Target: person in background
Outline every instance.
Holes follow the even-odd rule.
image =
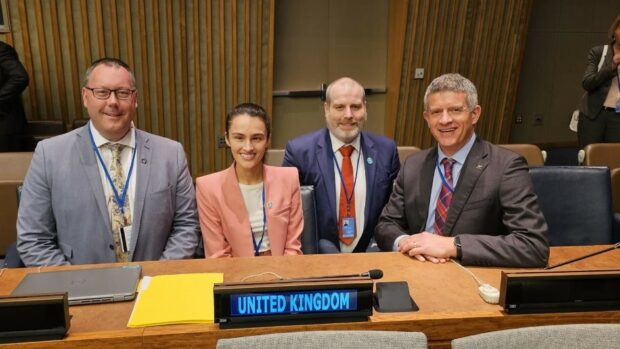
[[[229,168],[222,171],[197,178],[196,183],[198,208],[206,256],[212,258],[227,257],[277,255],[301,255],[300,235],[303,229],[303,220],[298,172],[295,168],[264,166],[263,159],[271,141],[271,130],[269,117],[262,107],[251,103],[243,103],[233,108],[226,116],[226,143],[230,148],[234,162]]]
[[[588,55],[588,62],[581,85],[586,90],[579,107],[578,140],[580,148],[592,143],[620,143],[620,15],[618,15],[613,22],[609,30],[610,45],[592,47]]]
[[[138,104],[135,77],[125,62],[114,58],[103,58],[92,63],[86,72],[82,92],[82,99],[91,121],[84,126],[68,133],[39,142],[24,182],[17,220],[17,248],[26,266],[107,263],[151,260],[192,258],[195,254],[199,238],[194,186],[189,172],[183,147],[177,142],[136,129],[133,124]]]
[[[355,252],[364,252],[372,248],[373,232],[379,216],[392,190],[393,182],[400,168],[400,162],[394,141],[382,136],[363,131],[367,116],[365,92],[363,86],[351,78],[345,77],[333,81],[327,88],[324,108],[325,118],[327,127],[299,137],[287,142],[283,165],[296,167],[299,171],[301,185],[314,185],[317,211],[317,225],[320,236],[319,248],[322,253]]]
[[[415,154],[407,158],[397,178],[394,190],[379,220],[375,233],[376,240],[381,249],[387,251],[398,251],[418,260],[442,264],[451,258],[455,258],[468,265],[512,267],[541,267],[547,264],[549,249],[547,237],[547,225],[537,202],[525,159],[517,154],[486,142],[476,136],[475,127],[483,111],[477,100],[477,91],[472,82],[458,74],[445,74],[433,80],[427,89],[424,98],[424,118],[438,145]]]
[[[0,40],[0,152],[23,151],[27,123],[21,99],[21,94],[25,90],[29,83],[29,78],[27,73],[20,61],[14,48]]]

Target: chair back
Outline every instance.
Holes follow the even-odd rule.
[[[304,226],[301,237],[301,246],[303,254],[314,254],[318,253],[318,235],[315,198],[314,187],[310,185],[308,186],[301,186],[300,188],[304,222]]]
[[[538,202],[548,225],[548,236],[551,246],[566,245],[581,245],[608,244],[612,242],[612,222],[613,218],[611,202],[611,190],[609,169],[605,167],[549,166],[542,167],[531,167],[529,171],[533,182],[534,190],[538,197]]]
[[[596,144],[591,144],[587,145],[584,149],[585,153],[584,165],[589,166],[606,166],[612,169],[616,168],[620,168],[620,143],[600,143]]]
[[[23,181],[25,177],[31,162],[33,156],[33,152],[0,152],[0,168],[2,169],[0,172],[0,181],[5,180],[16,180]]]
[[[16,241],[17,234],[16,231],[16,226],[18,207],[18,200],[16,200],[16,190],[22,184],[22,180],[0,180],[0,202],[2,202],[2,209],[0,209],[0,255],[3,254],[10,244]]]
[[[90,119],[74,119],[72,122],[72,128],[70,129],[74,130],[87,124]]]
[[[57,120],[32,120],[28,122],[28,126],[27,126],[29,138],[27,148],[30,150],[34,150],[38,142],[45,139],[62,134],[66,132],[65,128],[65,124],[61,121]]]
[[[370,331],[305,331],[303,332],[291,332],[223,339],[218,340],[216,348],[221,349],[251,348],[256,349],[287,349],[292,348],[305,349],[343,348],[356,349],[371,349],[382,348],[423,349],[427,348],[427,339],[423,332]]]
[[[4,265],[1,267],[6,268],[21,268],[26,266],[23,262],[17,249],[16,242],[12,242],[6,249]],[[17,206],[19,207],[23,185],[18,185],[16,189]]]
[[[16,247],[16,242],[12,242],[6,249],[4,263],[0,266],[3,268],[21,268],[25,267],[23,262]]]
[[[612,170],[611,171],[611,177],[612,195],[613,211],[616,213],[620,213],[620,168],[616,168]]]
[[[544,166],[545,159],[543,153],[539,147],[535,145],[531,144],[499,144],[500,147],[510,150],[524,157],[526,160],[529,166]]]
[[[285,150],[283,149],[268,149],[265,154],[264,162],[266,165],[275,166],[281,166],[284,158]]]
[[[573,324],[571,325],[557,325],[519,328],[499,331],[489,332],[456,339],[452,341],[452,349],[486,349],[497,348],[510,349],[533,348],[593,348],[606,349],[617,348],[620,341],[620,324]]]
[[[398,146],[397,149],[398,154],[401,165],[403,164],[407,157],[416,153],[420,151],[421,149],[417,147],[413,146]]]

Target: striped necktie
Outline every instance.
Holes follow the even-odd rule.
[[[453,167],[455,160],[447,158],[443,158],[441,162],[444,168],[444,178],[446,179],[441,181],[442,184],[440,194],[436,206],[435,215],[434,232],[439,235],[444,235],[444,227],[447,219],[448,211],[452,198],[453,179],[452,174]]]

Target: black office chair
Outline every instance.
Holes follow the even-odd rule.
[[[300,238],[301,242],[301,249],[304,254],[316,254],[318,251],[318,247],[317,238],[318,234],[317,227],[316,206],[314,194],[314,186],[301,186],[300,190],[304,220],[304,227]]]
[[[566,245],[583,245],[606,244],[612,243],[612,225],[613,217],[611,199],[610,173],[608,167],[549,166],[529,168],[530,173],[539,204],[547,222],[549,230],[548,238],[551,246]]]
[[[20,268],[25,266],[20,256],[16,246],[16,242],[12,242],[7,248],[5,253],[5,257],[4,264],[1,266],[4,268]],[[20,203],[22,189],[22,185],[18,185],[16,189],[16,193],[18,208]]]

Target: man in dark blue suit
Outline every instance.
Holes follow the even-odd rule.
[[[301,185],[314,185],[315,191],[319,236],[321,240],[320,247],[321,252],[365,252],[371,243],[378,218],[391,193],[394,180],[400,168],[400,164],[395,142],[387,138],[362,131],[367,115],[365,93],[362,85],[350,78],[345,77],[336,80],[328,86],[324,106],[327,128],[303,135],[287,143],[283,165],[296,167],[299,171]]]

